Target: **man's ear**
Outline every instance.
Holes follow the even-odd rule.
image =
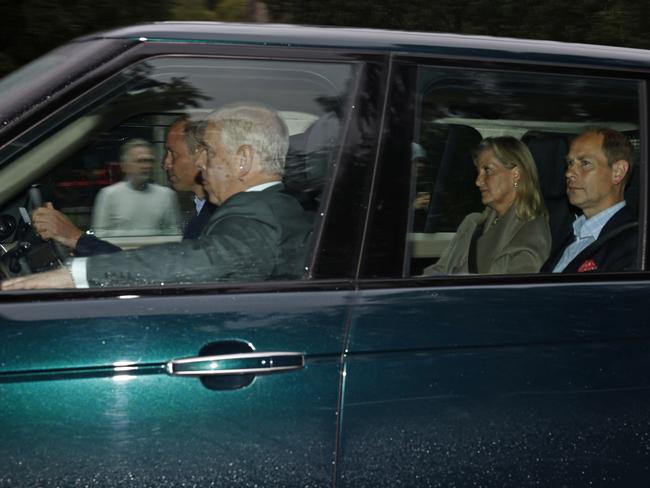
[[[628,161],[624,160],[617,160],[612,165],[612,173],[613,183],[617,184],[621,183],[630,170],[630,166]]]
[[[239,147],[236,154],[235,160],[237,164],[237,173],[240,178],[243,177],[250,172],[253,166],[254,152],[250,145],[245,144]]]

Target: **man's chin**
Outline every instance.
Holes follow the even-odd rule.
[[[150,178],[148,177],[135,177],[137,178],[133,178],[134,185],[135,184],[139,186],[143,186],[146,185],[150,183]]]
[[[572,191],[567,191],[567,197],[569,201],[570,204],[574,206],[578,206],[581,201],[576,191],[574,190]]]
[[[206,193],[207,198],[209,202],[215,205],[219,205],[220,203],[217,198],[214,194],[208,191]]]
[[[178,182],[174,181],[170,181],[170,185],[172,189],[178,192],[182,192],[191,191],[191,188],[189,188],[183,185],[179,185]]]

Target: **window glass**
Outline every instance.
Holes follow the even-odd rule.
[[[132,249],[153,244],[185,242],[178,247],[151,248],[149,255],[161,254],[153,261],[144,254],[98,258],[93,250],[88,258],[88,266],[97,269],[95,278],[80,286],[112,286],[300,278],[294,270],[304,270],[312,229],[340,137],[341,119],[346,116],[356,69],[354,64],[174,57],[160,57],[130,67],[51,117],[0,152],[0,201],[4,215],[16,221],[16,230],[3,237],[7,250],[27,234],[24,214],[33,211],[27,189],[36,185],[44,202],[50,202],[84,233],[83,241],[97,238],[121,249]],[[222,240],[206,239],[197,245],[207,218],[197,217],[204,201],[221,208],[229,196],[256,187],[252,182],[273,184],[283,198],[269,200],[263,208],[265,227],[245,233],[246,216],[236,215],[231,225],[221,223]],[[229,125],[228,142],[207,122],[216,109],[237,105],[241,117],[241,107],[266,107],[266,114],[277,115],[288,132],[283,137],[287,157],[278,162],[277,151],[283,153],[272,121],[265,129],[235,131],[245,125]],[[58,244],[51,254],[39,251],[39,259],[10,251],[3,256],[2,273],[11,276],[50,268],[53,262],[81,254],[74,246],[62,252]],[[183,118],[186,130],[180,140],[192,158],[193,178],[190,185],[179,184],[168,160],[175,151],[167,133],[170,126]],[[226,153],[238,174],[226,173],[217,178],[211,169],[221,162]],[[265,263],[258,265],[243,250],[257,245],[264,247]],[[164,262],[176,255],[197,273]],[[249,116],[261,124],[263,113],[258,111]],[[223,179],[234,178],[225,189],[217,188]],[[293,240],[288,249],[272,249]],[[243,146],[252,148],[249,154],[238,151]]]
[[[89,66],[98,65],[116,53],[125,50],[124,40],[108,39],[95,39],[66,44],[12,72],[0,80],[0,120],[4,121],[3,126],[12,121],[12,118],[24,111],[30,109],[30,105],[42,103],[53,92],[86,73]]]
[[[572,198],[567,197],[567,157],[577,136],[592,127],[611,129],[633,145],[627,174],[624,195],[630,215],[638,215],[639,171],[639,82],[630,80],[485,70],[449,69],[420,66],[416,68],[416,113],[411,151],[411,180],[408,233],[405,271],[407,275],[537,273],[549,259],[563,253],[576,215],[592,216],[594,209],[610,208],[599,200],[605,187],[599,187],[585,171],[576,176]],[[601,271],[620,270],[603,257],[604,247],[598,254],[582,254],[585,262],[598,261]],[[629,241],[636,239],[636,231],[631,229]],[[627,245],[616,240],[616,248]]]

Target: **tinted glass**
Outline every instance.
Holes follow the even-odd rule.
[[[12,118],[24,111],[29,110],[32,106],[43,102],[47,96],[63,86],[78,78],[87,71],[89,67],[103,63],[112,55],[124,49],[126,43],[122,40],[105,40],[105,39],[70,43],[58,48],[47,54],[11,73],[0,80],[0,118],[4,123],[3,129],[10,123]]]
[[[405,61],[397,64],[394,74],[387,127],[374,214],[373,232],[366,258],[366,274],[375,277],[475,274],[527,274],[554,270],[546,268],[572,240],[574,219],[583,214],[584,203],[575,195],[569,200],[566,181],[567,157],[576,136],[593,127],[610,129],[620,136],[620,144],[630,147],[625,175],[619,188],[624,188],[625,213],[625,243],[617,249],[626,248],[626,266],[592,266],[586,257],[587,271],[616,271],[638,269],[636,252],[640,173],[644,171],[641,150],[640,82],[628,79],[511,71],[446,68]],[[488,155],[495,157],[502,176],[479,177]],[[513,147],[507,151],[499,149],[505,144]],[[611,237],[607,226],[602,236]],[[610,172],[606,157],[603,164]]]
[[[590,127],[606,127],[624,134],[635,147],[633,159],[638,161],[639,135],[639,83],[635,81],[511,72],[458,70],[420,67],[417,74],[418,100],[415,141],[412,149],[413,173],[411,233],[409,237],[412,268],[409,274],[417,274],[455,245],[454,265],[430,268],[437,273],[468,273],[469,250],[458,251],[458,246],[468,248],[471,240],[466,222],[455,241],[451,243],[464,219],[470,214],[488,225],[501,226],[486,214],[486,210],[497,205],[502,192],[506,190],[517,203],[525,190],[513,181],[506,181],[513,191],[494,188],[496,175],[479,180],[483,148],[477,152],[482,139],[507,137],[521,141],[515,150],[530,151],[532,158],[529,170],[537,174],[529,178],[539,182],[530,192],[538,194],[545,208],[539,214],[546,214],[547,223],[534,224],[535,241],[546,240],[545,245],[535,249],[524,247],[526,253],[535,256],[521,267],[516,263],[517,257],[509,251],[503,229],[489,230],[495,234],[489,243],[485,240],[486,253],[498,260],[499,248],[508,255],[509,264],[484,263],[475,272],[502,274],[537,271],[552,253],[553,246],[559,247],[570,229],[575,214],[582,214],[581,208],[571,205],[566,194],[565,174],[566,158],[573,138]],[[628,184],[626,197],[633,212],[637,212],[638,178]],[[519,161],[516,171],[523,185],[525,161]],[[495,144],[508,143],[507,139],[493,139]],[[479,243],[489,233],[484,227]],[[518,221],[536,222],[531,216]]]
[[[260,104],[277,113],[288,130],[288,153],[283,163],[282,192],[302,213],[300,217],[312,230],[339,143],[341,122],[345,116],[357,67],[350,64],[169,57],[161,57],[138,64],[118,74],[22,137],[2,153],[1,190],[4,212],[21,221],[20,206],[28,208],[25,190],[28,185],[38,185],[44,201],[50,201],[81,230],[91,232],[124,250],[145,245],[180,241],[200,209],[191,191],[175,193],[170,187],[163,162],[169,148],[165,146],[167,128],[183,116],[200,126],[210,112],[232,103]],[[249,281],[257,275],[247,273],[213,277],[217,281]],[[196,282],[190,277],[176,278],[164,276],[155,283]],[[301,259],[309,253],[309,230],[300,252]],[[193,154],[196,159],[203,148],[195,136]],[[139,273],[132,283],[153,284]],[[131,152],[124,149],[135,140],[143,143]],[[278,220],[288,232],[294,223]],[[283,273],[273,274],[274,279],[286,279]],[[292,266],[304,270],[304,262]],[[178,254],[182,256],[186,250],[179,247]],[[10,242],[17,237],[13,235],[5,240]],[[114,286],[127,284],[122,280]]]

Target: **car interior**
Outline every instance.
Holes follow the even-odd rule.
[[[101,189],[122,180],[119,158],[119,147],[129,139],[140,138],[153,143],[156,160],[162,162],[165,152],[165,133],[170,124],[183,114],[199,120],[214,109],[235,101],[262,103],[276,109],[289,130],[290,138],[284,181],[287,191],[295,195],[307,210],[315,213],[320,203],[320,196],[328,175],[332,155],[340,136],[340,117],[344,116],[346,100],[342,93],[354,71],[352,65],[231,60],[207,61],[199,59],[166,57],[155,59],[135,66],[113,77],[59,112],[53,114],[37,127],[0,153],[0,271],[5,276],[41,271],[58,265],[71,253],[40,239],[30,225],[29,214],[43,202],[51,202],[85,232],[91,230],[91,217],[95,198]],[[146,236],[111,236],[107,240],[125,249],[180,240],[181,234]],[[188,221],[195,207],[190,195],[178,193],[178,199],[183,221]],[[160,164],[154,164],[150,182],[168,187],[166,175]]]
[[[427,209],[412,209],[411,230],[408,235],[408,252],[411,275],[419,275],[425,267],[436,262],[448,245],[465,214],[482,211],[480,195],[475,185],[476,171],[471,154],[483,138],[494,136],[511,136],[519,139],[528,146],[538,169],[541,192],[549,214],[549,222],[554,247],[570,227],[577,209],[571,207],[567,199],[565,179],[566,157],[572,138],[590,127],[608,127],[624,133],[639,154],[639,123],[638,94],[634,83],[554,75],[538,76],[522,73],[421,69],[418,82],[420,114],[414,142],[421,148],[420,162],[412,168],[412,202],[421,191],[431,194]],[[626,188],[626,202],[638,211],[639,171],[637,166]],[[612,93],[610,99],[603,93]]]

